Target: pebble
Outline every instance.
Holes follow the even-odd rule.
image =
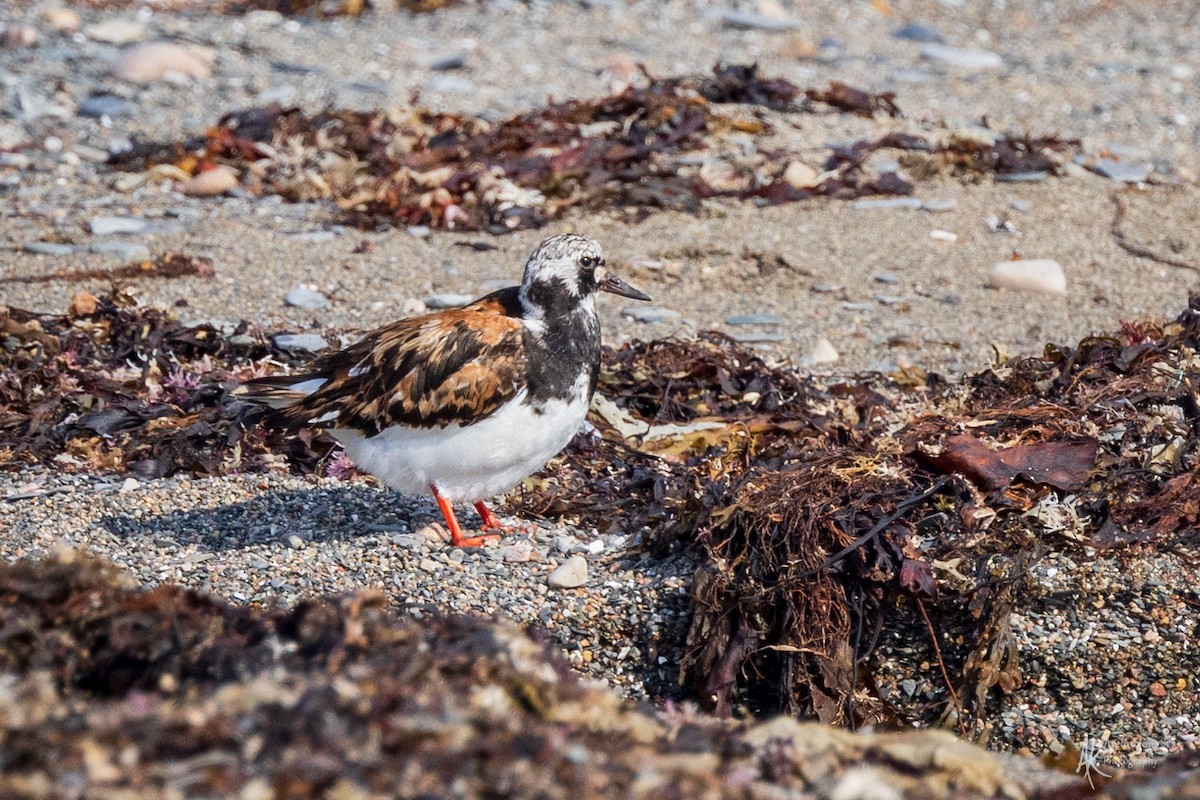
[[[461,76],[450,74],[436,74],[431,76],[426,85],[427,90],[431,92],[439,92],[468,95],[473,94],[478,90],[476,84],[468,79]]]
[[[220,195],[238,186],[238,176],[234,170],[224,167],[220,167],[198,173],[178,186],[179,191],[188,196],[207,197]]]
[[[921,49],[922,57],[951,66],[969,69],[997,69],[1003,67],[1003,58],[998,54],[987,50],[976,48],[963,48],[932,42],[924,45]]]
[[[893,38],[923,43],[942,43],[944,40],[936,28],[917,22],[909,22],[892,32]]]
[[[512,544],[501,546],[498,551],[499,558],[506,563],[522,563],[530,561],[533,556],[533,548],[531,544],[527,542],[517,542]]]
[[[1009,202],[1009,207],[1016,211],[1024,213],[1029,212],[1032,208],[1032,203],[1026,200],[1020,199],[1014,199]]]
[[[801,161],[790,161],[783,174],[784,181],[793,188],[800,190],[812,188],[819,184],[819,174],[817,170]]]
[[[146,260],[150,258],[150,249],[144,244],[133,242],[113,240],[95,242],[89,245],[87,249],[91,252],[116,258],[124,262],[137,262]]]
[[[1091,165],[1091,169],[1098,174],[1112,180],[1128,183],[1141,183],[1147,181],[1149,177],[1149,167],[1144,164],[1133,163],[1129,161],[1110,158],[1101,158]]]
[[[920,209],[923,205],[922,201],[913,197],[891,197],[887,198],[864,198],[854,201],[852,207],[857,210],[909,209]]]
[[[43,14],[43,16],[52,29],[58,32],[73,32],[79,30],[81,23],[80,15],[72,9],[58,7],[47,9]]]
[[[38,241],[24,244],[22,248],[25,252],[56,257],[60,257],[73,254],[77,252],[78,248],[73,245]]]
[[[85,291],[75,293],[72,297],[67,310],[68,315],[72,317],[79,317],[90,316],[96,313],[100,306],[100,300],[94,295]],[[137,480],[133,478],[128,478],[123,486],[123,491],[129,480]]]
[[[588,567],[586,559],[578,554],[570,557],[547,577],[547,584],[554,588],[577,588],[584,585],[588,578]]]
[[[5,25],[0,25],[0,47],[26,47],[33,46],[38,41],[38,30],[32,26],[18,23],[12,23]]]
[[[184,47],[168,42],[154,42],[139,46],[123,54],[112,66],[111,73],[115,78],[136,83],[149,83],[168,78],[177,80],[179,77],[204,79],[212,75],[208,65]]]
[[[429,309],[444,309],[460,307],[469,303],[475,298],[471,295],[467,294],[443,293],[437,293],[427,297],[424,301],[425,307]]]
[[[277,334],[273,339],[276,346],[282,349],[295,350],[314,352],[322,350],[328,347],[328,342],[318,334],[304,333],[300,334]]]
[[[782,324],[783,320],[780,316],[774,314],[764,313],[754,313],[756,314],[736,315],[730,316],[725,318],[725,323],[729,325],[740,326],[748,326],[757,325],[776,326]]]
[[[100,216],[90,220],[89,227],[92,234],[99,236],[138,234],[146,231],[148,224],[145,219],[137,217],[107,216]]]
[[[802,21],[791,17],[760,13],[730,8],[719,10],[717,17],[720,22],[727,27],[745,30],[757,30],[779,32],[795,30],[803,26]]]
[[[655,306],[636,306],[623,308],[620,314],[637,322],[646,323],[655,323],[673,320],[680,318],[680,313],[672,309]]]
[[[1058,262],[1050,259],[1005,260],[994,265],[990,278],[990,284],[997,288],[1064,294],[1066,290],[1066,282],[1064,273]]]
[[[1044,181],[1049,176],[1049,172],[1044,170],[1036,170],[1032,171],[1007,173],[997,173],[994,178],[997,182],[1004,183],[1032,183]]]
[[[79,105],[77,112],[80,116],[96,118],[105,116],[116,117],[132,113],[136,107],[121,98],[111,94],[91,95]]]
[[[322,309],[330,307],[330,301],[324,294],[313,288],[305,286],[297,286],[289,291],[285,296],[284,301],[287,306],[305,309]]]
[[[456,54],[436,60],[429,65],[430,71],[449,71],[462,69],[466,67],[467,60],[465,56],[460,54]]]
[[[899,283],[899,278],[897,275],[890,273],[881,273],[876,275],[872,278],[875,282],[888,285],[894,285]]]
[[[96,41],[119,45],[129,44],[141,39],[145,31],[145,27],[141,24],[132,20],[110,19],[84,27],[83,32],[87,37]]]
[[[936,213],[948,212],[954,210],[958,207],[958,203],[956,199],[950,198],[935,200],[925,200],[921,201],[921,208],[927,212]]]
[[[951,242],[957,241],[958,237],[955,233],[939,229],[935,229],[930,232],[930,238],[938,241]]]
[[[822,336],[817,339],[808,355],[809,362],[813,364],[827,364],[837,362],[840,356],[838,352],[831,342],[827,338]]]

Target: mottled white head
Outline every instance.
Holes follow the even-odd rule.
[[[651,300],[649,296],[629,286],[607,270],[601,245],[590,237],[574,234],[560,234],[546,239],[533,251],[526,265],[519,296],[526,315],[532,318],[542,318],[567,314],[581,307],[590,309],[595,292],[600,290],[639,300]]]

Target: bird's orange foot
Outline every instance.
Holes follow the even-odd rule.
[[[460,547],[477,547],[494,542],[498,542],[501,537],[497,534],[483,534],[475,536],[465,536],[458,522],[450,502],[439,493],[435,486],[431,485],[431,489],[439,507],[442,512],[451,536],[451,546]],[[489,510],[488,515],[496,523],[496,527],[501,527]],[[487,523],[487,518],[485,518],[484,530],[490,527]]]
[[[461,536],[457,538],[452,536],[451,545],[461,547],[478,547],[493,543],[497,543],[501,538],[499,534],[481,534],[474,536]]]
[[[481,501],[474,504],[483,521],[482,530],[497,530],[506,534],[514,534],[518,533],[529,534],[536,530],[536,525],[529,523],[521,523],[510,525],[502,523],[499,518]]]

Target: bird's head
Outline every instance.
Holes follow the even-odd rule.
[[[527,313],[533,316],[553,316],[568,313],[582,305],[590,305],[597,290],[647,302],[650,297],[627,284],[608,270],[600,244],[593,238],[576,234],[560,234],[546,239],[533,251],[526,265],[520,292],[521,301]]]

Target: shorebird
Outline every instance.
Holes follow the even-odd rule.
[[[277,419],[291,428],[325,428],[359,468],[378,477],[386,486],[409,495],[432,491],[456,546],[476,546],[499,537],[494,534],[464,536],[452,503],[470,501],[483,519],[483,529],[505,529],[484,501],[513,487],[560,451],[582,426],[596,385],[602,337],[593,299],[599,290],[642,301],[651,299],[608,271],[600,244],[586,235],[562,234],[545,239],[528,258],[521,285],[500,289],[465,306],[396,321],[368,333],[353,345],[318,358],[297,374],[252,380],[237,390],[244,399],[274,408]]]

